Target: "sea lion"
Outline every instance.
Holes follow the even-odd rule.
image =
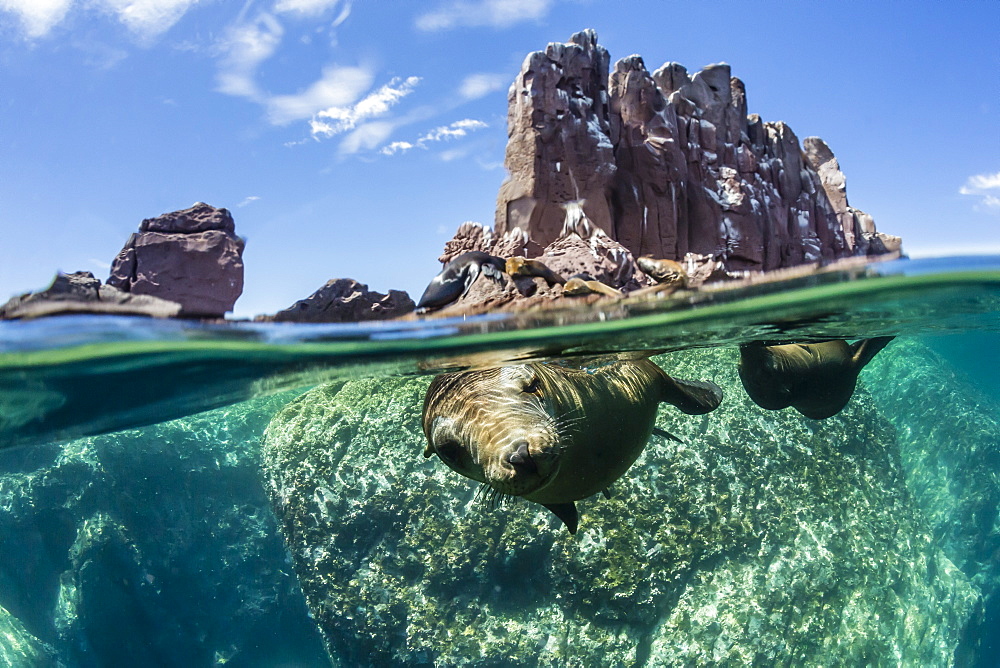
[[[767,345],[761,342],[742,344],[739,374],[746,392],[755,403],[765,409],[778,410],[791,406],[807,417],[818,420],[830,417],[841,411],[853,395],[859,373],[870,360],[895,337],[876,337],[849,344],[843,339],[807,344]]]
[[[425,290],[417,306],[418,311],[442,307],[454,302],[466,293],[481,273],[497,281],[505,268],[505,260],[480,251],[470,251],[459,255],[446,264],[440,273],[433,278]]]
[[[670,285],[678,287],[685,287],[687,283],[687,272],[679,262],[667,259],[657,259],[648,254],[639,258],[635,261],[641,270],[660,284]]]
[[[586,280],[580,277],[574,276],[565,282],[563,289],[563,294],[567,296],[578,296],[590,294],[598,294],[613,297],[623,297],[621,292],[597,280]]]
[[[506,273],[513,277],[542,277],[549,285],[562,284],[566,284],[566,279],[552,270],[539,260],[522,257],[511,257],[506,260]]]
[[[446,374],[434,378],[426,394],[421,422],[427,441],[424,457],[436,454],[447,466],[467,477],[485,484],[495,497],[520,496],[549,508],[573,534],[579,522],[575,501],[603,491],[626,472],[644,448],[653,431],[657,408],[664,401],[691,415],[707,413],[721,404],[722,390],[709,381],[689,381],[673,379],[647,358],[636,361],[615,361],[596,368],[575,368],[552,363],[534,363]]]

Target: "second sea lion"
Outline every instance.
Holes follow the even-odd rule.
[[[844,339],[805,344],[767,345],[761,342],[742,344],[739,372],[742,383],[750,398],[762,408],[776,410],[791,406],[807,417],[818,420],[833,416],[842,410],[853,394],[859,373],[894,337],[876,337],[849,344]]]
[[[481,273],[495,279],[500,278],[500,273],[505,270],[505,260],[480,251],[469,251],[459,255],[446,264],[440,273],[431,280],[417,305],[417,311],[446,306],[465,295]]]
[[[622,297],[623,295],[620,291],[596,280],[586,280],[580,277],[574,276],[565,282],[563,289],[563,294],[567,296],[578,296],[590,294],[596,294],[613,297]]]
[[[543,263],[536,259],[529,259],[525,257],[511,257],[506,260],[506,273],[513,277],[518,277],[522,276],[529,277],[541,277],[550,285],[561,284],[565,284],[566,280],[560,275],[553,271]]]
[[[670,285],[678,287],[685,287],[687,283],[687,273],[682,264],[676,261],[667,259],[656,259],[649,255],[638,257],[636,262],[641,270],[660,284]]]
[[[614,362],[595,368],[576,368],[550,363],[535,363],[447,374],[436,377],[427,391],[422,416],[423,430],[428,442],[423,456],[436,455],[457,473],[486,484],[493,494],[522,497],[549,508],[574,534],[579,520],[575,502],[605,490],[628,469],[643,450],[652,433],[659,403],[668,402],[687,414],[696,415],[714,410],[722,401],[722,390],[712,382],[673,379],[647,358],[636,361]]]

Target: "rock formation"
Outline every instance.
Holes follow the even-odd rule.
[[[220,317],[232,309],[243,288],[243,257],[244,241],[235,235],[234,221],[228,210],[215,208],[200,202],[190,208],[143,220],[138,234],[133,234],[113,262],[108,284],[132,294],[157,296],[181,304],[181,317]]]
[[[878,233],[870,216],[847,205],[843,175],[827,146],[817,138],[806,138],[804,154],[796,134],[783,122],[764,122],[756,115],[748,115],[745,85],[730,74],[730,66],[718,63],[690,76],[680,64],[668,63],[650,74],[640,56],[624,57],[609,71],[610,58],[591,29],[573,35],[567,44],[550,44],[545,50],[528,54],[509,92],[508,143],[505,163],[511,177],[499,189],[493,243],[518,230],[524,232],[528,256],[537,256],[560,235],[564,203],[580,199],[591,223],[635,254],[681,260],[690,252],[722,262],[728,271],[769,270],[803,263],[899,250],[900,238]]]
[[[0,319],[24,319],[54,315],[79,314],[139,315],[157,317],[174,317],[180,312],[180,304],[148,295],[130,294],[109,285],[104,285],[89,272],[76,272],[71,274],[58,274],[49,287],[44,290],[15,297],[0,307]]]
[[[308,297],[279,312],[272,316],[266,316],[259,319],[280,322],[301,322],[324,323],[351,322],[389,319],[412,312],[416,305],[405,291],[392,290],[386,295],[369,290],[367,285],[348,278],[330,280],[321,288]]]

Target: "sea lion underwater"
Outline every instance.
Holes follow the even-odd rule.
[[[742,344],[740,351],[739,374],[746,392],[755,403],[765,409],[778,410],[791,406],[807,417],[818,420],[830,417],[841,411],[853,395],[859,373],[894,337],[876,337],[849,344],[844,339],[805,344],[767,345],[761,342]]]
[[[440,273],[433,278],[425,290],[417,306],[418,311],[446,306],[466,294],[481,273],[497,280],[505,269],[505,260],[480,251],[469,251],[459,255],[446,264]]]
[[[547,507],[575,534],[579,516],[574,502],[603,491],[624,474],[641,453],[654,430],[655,417],[660,402],[670,403],[690,416],[712,412],[722,401],[722,390],[712,382],[673,379],[650,360],[612,362],[596,368],[574,368],[551,363],[534,363],[439,375],[426,392],[422,418],[423,430],[427,440],[424,457],[436,455],[454,471],[488,486],[488,492],[496,498],[519,496]]]

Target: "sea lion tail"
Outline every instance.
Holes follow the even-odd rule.
[[[890,336],[884,337],[877,337],[865,339],[855,342],[852,346],[854,363],[859,371],[871,361],[875,355],[888,345],[895,337]]]
[[[713,411],[720,405],[723,399],[723,391],[718,385],[710,381],[693,381],[673,378],[664,373],[664,379],[662,385],[662,401],[673,405],[683,412],[690,415],[699,415]]]

